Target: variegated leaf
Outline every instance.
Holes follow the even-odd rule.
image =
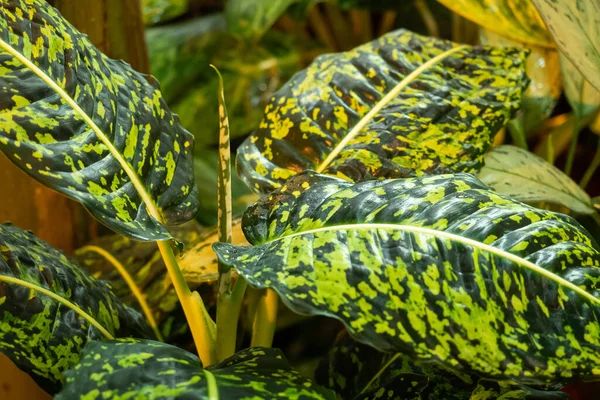
[[[596,0],[532,0],[535,5],[560,49],[595,88],[600,90],[600,39],[600,2]]]
[[[54,393],[60,388],[64,372],[79,362],[81,350],[89,339],[102,339],[104,333],[66,304],[60,302],[43,291],[52,292],[56,297],[65,299],[90,316],[100,327],[114,337],[150,337],[149,329],[140,315],[119,301],[106,282],[95,280],[67,257],[30,233],[9,225],[0,225],[0,352],[6,355],[21,369],[28,373],[49,393]]]
[[[454,12],[493,32],[507,37],[513,40],[531,45],[545,47],[554,47],[555,45],[550,34],[547,30],[542,19],[531,0],[437,0]]]
[[[278,349],[255,348],[246,349],[216,365],[203,369],[200,360],[194,355],[176,347],[152,341],[121,340],[110,342],[91,342],[86,346],[81,363],[68,373],[65,388],[56,398],[57,400],[97,398],[142,399],[293,399],[335,399],[333,392],[318,386],[292,369],[282,353]]]
[[[334,390],[345,399],[426,400],[467,400],[482,399],[507,400],[511,399],[534,400],[549,400],[570,399],[566,393],[551,390],[547,391],[513,384],[509,382],[499,382],[480,380],[476,376],[456,375],[444,368],[432,363],[415,363],[400,353],[382,353],[369,346],[354,341],[347,334],[340,338],[320,364],[316,372],[316,382]]]
[[[588,82],[588,76],[581,73],[573,63],[562,53],[560,55],[560,65],[564,81],[565,95],[575,114],[578,119],[584,119],[589,115],[595,113],[600,107],[600,89],[597,89]]]
[[[171,238],[163,223],[175,224],[190,220],[198,208],[197,189],[194,182],[192,161],[193,137],[181,127],[176,116],[169,111],[153,78],[139,74],[124,62],[109,59],[97,50],[85,36],[79,32],[43,0],[12,0],[0,2],[0,150],[24,171],[46,185],[84,204],[97,219],[122,234],[144,240],[162,240]]]
[[[246,140],[238,151],[237,162],[238,174],[252,190],[263,194],[281,186],[286,179],[306,169],[311,169],[355,181],[373,178],[401,177],[419,174],[458,171],[473,172],[481,166],[483,155],[491,145],[494,136],[509,120],[519,107],[526,84],[525,65],[526,49],[473,48],[438,39],[425,37],[401,30],[389,34],[346,53],[321,55],[305,70],[294,76],[272,99],[258,130]]]
[[[225,13],[228,24],[228,30],[234,34],[238,35],[245,39],[256,40],[260,39],[265,33],[292,4],[302,1],[300,0],[256,0],[252,1],[242,0],[227,0],[225,7]]]
[[[478,174],[478,178],[484,183],[499,193],[524,202],[537,202],[544,201],[564,206],[578,213],[591,214],[595,212],[589,195],[575,183],[572,179],[550,163],[532,153],[514,146],[506,145],[495,148],[485,155],[485,165]]]
[[[240,247],[219,243],[213,246],[222,262],[237,269],[253,287],[275,289],[289,307],[299,313],[326,315],[342,320],[355,339],[384,351],[401,352],[417,360],[439,362],[458,371],[468,371],[489,378],[514,380],[523,383],[542,383],[585,377],[600,376],[600,299],[600,246],[572,217],[531,207],[494,193],[471,175],[463,174],[368,182],[354,184],[328,176],[307,173],[293,178],[247,211],[243,221],[244,236],[256,247]]]

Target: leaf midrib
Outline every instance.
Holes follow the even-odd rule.
[[[106,135],[66,92],[50,77],[36,65],[22,54],[0,38],[0,47],[6,51],[22,63],[44,81],[53,90],[70,106],[79,114],[89,127],[93,130],[96,135],[107,147],[112,156],[117,160],[130,179],[135,188],[149,212],[150,216],[162,225],[164,225],[164,221],[161,213],[143,184],[140,178],[129,163],[126,161]]]
[[[283,236],[261,243],[261,245],[308,234],[316,234],[322,232],[352,230],[367,230],[382,229],[395,230],[420,234],[423,234],[446,239],[476,248],[482,251],[487,252],[502,258],[508,259],[516,264],[529,269],[555,282],[560,285],[570,289],[597,305],[600,305],[600,300],[579,287],[555,274],[535,264],[509,252],[494,247],[466,237],[434,229],[414,225],[396,224],[377,223],[361,224],[356,223],[354,224],[347,224],[330,227],[325,227],[313,229],[301,232],[297,232]]]
[[[428,69],[453,54],[462,50],[471,47],[467,45],[460,45],[447,50],[432,58],[413,71],[403,79],[391,90],[365,115],[358,122],[352,129],[332,150],[325,160],[316,168],[316,172],[322,173],[348,144],[353,139],[358,136],[364,127],[375,118],[378,113],[388,104],[407,86]]]

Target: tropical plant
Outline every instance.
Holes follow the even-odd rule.
[[[231,122],[226,101],[227,81],[244,82],[231,57],[211,41],[179,42],[163,60],[176,61],[187,44],[197,45],[204,65],[216,59],[228,65],[223,76],[214,65],[195,68],[183,62],[180,76],[154,61],[168,85],[164,96],[155,78],[138,73],[124,62],[109,59],[44,0],[4,0],[0,8],[0,150],[25,173],[62,194],[82,203],[97,220],[116,232],[78,250],[76,262],[33,235],[9,224],[0,225],[0,351],[58,399],[184,398],[395,399],[569,399],[563,387],[576,382],[600,380],[600,246],[594,236],[600,226],[597,202],[585,190],[600,162],[594,157],[578,186],[570,177],[580,127],[590,125],[598,112],[595,97],[600,68],[594,40],[568,44],[559,27],[572,24],[574,13],[587,13],[591,21],[600,18],[600,10],[590,2],[577,0],[574,9],[568,2],[458,1],[451,8],[485,25],[496,19],[508,26],[519,25],[508,40],[484,31],[485,47],[460,43],[399,29],[344,52],[323,54],[266,97],[264,115],[249,137]],[[221,15],[185,26],[189,37],[244,38],[241,47],[267,43],[271,25],[291,14],[328,11],[335,43],[341,44],[340,20],[373,21],[355,10],[367,2],[333,1],[317,6],[311,1],[257,1],[254,7],[232,0]],[[572,144],[564,173],[554,166],[553,137],[547,143],[544,159],[522,148],[553,112],[560,89],[536,91],[529,82],[556,80],[556,70],[529,77],[533,60],[556,58],[565,76],[565,90],[573,112]],[[273,348],[277,330],[301,320],[280,321],[290,313],[339,321],[344,328],[331,350],[306,376],[296,370],[281,350]],[[192,82],[213,93],[219,135],[192,135],[168,107],[167,100],[177,102]],[[148,24],[183,14],[189,2],[146,1]],[[245,138],[237,151],[237,183],[231,169],[232,137]],[[415,2],[431,32],[436,25],[427,2]],[[526,37],[533,46],[559,47],[563,56],[514,42]],[[500,145],[504,128],[510,127],[514,145]],[[207,188],[216,185],[216,201],[206,199]],[[211,230],[200,229],[195,219],[217,225]],[[197,81],[212,66],[213,79]],[[370,5],[386,11],[389,2],[376,2]],[[290,66],[300,63],[292,48]],[[216,209],[217,217],[196,214]],[[233,219],[244,208],[243,219]]]

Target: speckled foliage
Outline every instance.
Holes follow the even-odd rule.
[[[600,304],[598,286],[600,275],[600,252],[596,241],[571,217],[531,207],[494,193],[471,175],[463,174],[369,182],[355,184],[310,172],[296,177],[248,210],[243,221],[246,238],[257,247],[238,247],[220,243],[214,246],[222,262],[237,269],[252,286],[274,288],[292,309],[301,313],[328,315],[342,320],[356,339],[385,351],[400,351],[415,359],[438,361],[453,369],[472,372],[484,377],[509,379],[525,383],[541,383],[600,375]]]
[[[122,234],[144,240],[157,240],[171,237],[162,223],[177,224],[192,218],[197,208],[197,189],[194,182],[192,159],[193,136],[181,127],[177,117],[169,111],[153,78],[137,73],[127,63],[109,59],[94,47],[84,34],[80,33],[43,0],[1,0],[0,5],[0,139],[0,150],[24,171],[44,184],[82,203],[102,222]],[[137,176],[144,193],[135,189],[133,176]]]
[[[60,400],[67,400],[78,398],[97,398],[102,394],[102,399],[120,399],[131,398],[151,400],[160,398],[199,399],[335,399],[333,392],[318,386],[292,369],[279,349],[253,348],[244,350],[216,365],[203,370],[200,360],[194,355],[176,347],[152,341],[121,340],[112,342],[90,342],[85,348],[81,363],[67,374],[67,383],[64,390],[55,399]]]
[[[417,74],[419,67],[459,45],[444,40],[421,36],[400,29],[348,52],[320,56],[305,70],[298,73],[274,95],[265,111],[265,116],[259,127],[244,143],[238,151],[237,163],[238,173],[251,189],[264,194],[281,186],[286,179],[304,170],[311,169],[356,181],[372,178],[404,177],[424,173],[472,172],[481,167],[483,154],[488,150],[496,133],[506,124],[520,106],[522,96],[528,81],[525,75],[526,50],[519,49],[466,46]],[[411,83],[390,99],[385,96],[407,78]]]
[[[54,393],[60,387],[64,372],[78,363],[81,350],[89,339],[102,339],[101,333],[72,310],[47,296],[28,288],[11,283],[0,282],[0,352],[9,357],[18,367],[27,372],[49,393]],[[149,336],[149,329],[139,314],[121,303],[111,291],[108,283],[94,279],[64,255],[30,233],[9,225],[0,225],[0,275],[17,278],[49,290],[77,305],[100,323],[108,332],[117,337],[129,336],[145,338]]]
[[[340,338],[320,364],[315,374],[317,382],[336,391],[343,399],[422,400],[538,400],[568,400],[569,396],[565,393],[552,390],[548,391],[512,384],[508,382],[500,383],[478,379],[474,376],[464,375],[456,375],[434,363],[415,363],[401,353],[382,353],[369,346],[356,342],[347,334]]]

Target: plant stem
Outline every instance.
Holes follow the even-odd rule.
[[[510,121],[508,125],[508,129],[511,136],[513,140],[513,144],[525,150],[528,150],[528,146],[525,133],[523,127],[523,121],[518,117]]]
[[[368,11],[360,10],[350,10],[349,13],[353,32],[355,39],[359,42],[356,44],[360,44],[368,42],[373,39],[372,38],[373,29],[372,25],[371,16]]]
[[[600,164],[600,139],[599,137],[596,151],[594,157],[591,162],[584,174],[579,184],[582,189],[585,189],[591,180]]]
[[[167,269],[189,325],[199,356],[204,366],[208,366],[216,363],[216,347],[214,337],[215,328],[214,323],[209,317],[201,298],[197,293],[192,294],[179,267],[176,259],[169,242],[165,241],[158,241],[157,243]]]
[[[316,34],[320,41],[324,44],[331,50],[337,50],[336,42],[324,19],[324,18],[319,9],[318,4],[314,4],[311,9],[308,16],[309,25]]]
[[[396,21],[397,16],[397,12],[395,11],[385,11],[382,17],[380,24],[380,29],[378,33],[380,37],[393,29]]]
[[[334,37],[339,49],[346,51],[353,47],[351,41],[351,36],[350,34],[351,28],[348,24],[348,22],[336,4],[326,3],[324,5],[325,13],[329,21]]]
[[[414,3],[427,29],[429,36],[434,36],[439,37],[439,28],[437,22],[430,9],[426,1],[427,0],[415,0]]]
[[[97,246],[93,246],[85,246],[78,250],[78,252],[95,252],[103,257],[117,270],[124,280],[140,305],[145,316],[156,337],[160,341],[164,341],[164,339],[153,316],[152,311],[147,302],[145,297],[137,285],[132,277],[122,264],[111,254],[107,251]]]
[[[578,114],[576,113],[574,114],[575,120],[573,130],[573,134],[569,150],[565,167],[565,173],[570,176],[571,175],[574,159],[574,157],[577,146],[578,139],[580,131],[579,123],[580,119]]]
[[[253,332],[251,342],[251,347],[271,347],[275,332],[278,304],[278,295],[272,289],[266,289],[264,294],[259,300],[253,326]]]
[[[237,329],[241,307],[247,285],[246,279],[239,275],[231,292],[218,296],[217,303],[217,350],[216,348],[217,356],[219,362],[231,356],[235,353],[237,338]]]

